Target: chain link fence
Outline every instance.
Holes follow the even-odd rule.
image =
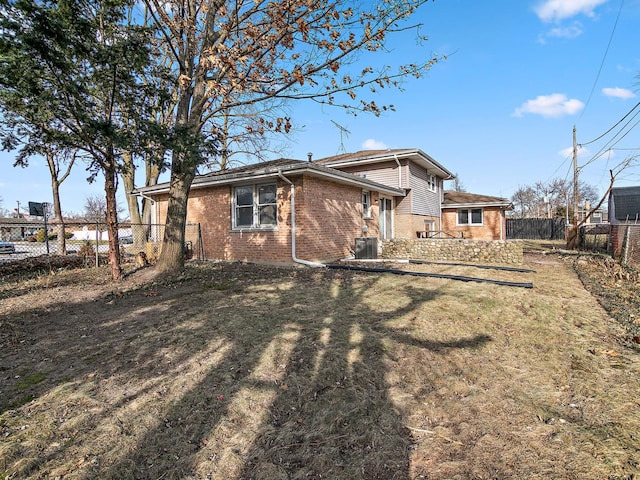
[[[614,252],[620,259],[621,263],[622,263],[635,268],[640,268],[640,224],[629,224],[625,225],[616,225],[616,231],[614,237],[615,241]]]
[[[0,262],[9,262],[47,255],[77,255],[87,258],[86,264],[100,264],[106,261],[109,249],[107,229],[105,223],[72,222],[44,224],[40,221],[26,221],[19,219],[0,219]],[[160,254],[165,226],[160,224],[140,224],[120,223],[118,230],[119,243],[121,258],[125,262],[143,251],[149,261],[155,261]],[[185,232],[185,254],[187,259],[204,260],[200,224],[187,224]]]
[[[578,246],[579,250],[603,253],[611,253],[611,224],[587,224],[580,226],[579,231]]]

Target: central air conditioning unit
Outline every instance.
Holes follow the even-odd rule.
[[[377,259],[378,243],[377,237],[360,237],[355,239],[355,259]]]

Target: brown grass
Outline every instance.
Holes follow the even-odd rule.
[[[622,324],[609,317],[568,266],[554,255],[528,258],[532,274],[435,265],[403,266],[423,271],[535,283],[533,290],[480,283],[342,271],[270,268],[242,265],[189,266],[185,275],[171,281],[138,284],[134,275],[114,290],[105,271],[73,271],[0,288],[0,412],[0,478],[129,479],[463,479],[516,478],[621,479],[640,474],[640,392],[640,358]]]

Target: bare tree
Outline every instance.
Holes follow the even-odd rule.
[[[452,183],[451,190],[455,191],[456,192],[465,192],[467,191],[464,185],[460,179],[458,174],[456,173]]]
[[[564,179],[557,178],[546,182],[539,181],[527,186],[520,186],[514,193],[511,198],[515,209],[515,215],[521,217],[564,217],[566,214],[567,202],[567,198],[573,198],[573,183]],[[581,181],[578,186],[579,198],[581,202],[589,201],[593,202],[598,198],[597,189],[593,186]]]
[[[94,223],[104,224],[106,220],[107,211],[107,207],[105,198],[100,196],[95,195],[85,197],[84,214],[84,218],[88,221]]]
[[[163,247],[156,269],[160,272],[175,272],[184,266],[184,241],[188,194],[198,166],[206,162],[207,155],[220,147],[216,133],[220,129],[226,112],[235,111],[244,105],[258,105],[278,99],[288,100],[306,100],[339,107],[351,112],[366,112],[377,115],[393,106],[376,104],[375,100],[358,96],[363,93],[375,97],[379,89],[390,87],[402,88],[402,79],[422,76],[439,58],[432,55],[422,61],[392,68],[388,66],[377,69],[355,61],[382,51],[389,36],[418,26],[407,25],[406,21],[426,0],[380,0],[370,2],[307,0],[145,0],[168,50],[172,53],[176,69],[177,105],[174,113],[170,187]],[[291,131],[291,121],[285,117],[264,120],[262,128],[278,133]]]

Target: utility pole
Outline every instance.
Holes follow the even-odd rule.
[[[574,213],[573,218],[574,222],[574,226],[577,227],[578,219],[578,202],[579,198],[578,193],[578,176],[577,153],[577,147],[576,128],[574,124],[573,131],[573,163],[574,177],[573,184],[573,201]]]

